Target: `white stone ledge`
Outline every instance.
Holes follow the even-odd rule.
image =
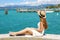
[[[0,34],[0,40],[60,40],[60,35],[51,34],[47,34],[43,36],[38,37],[34,36],[28,36],[30,35],[26,36],[9,36],[9,34]]]

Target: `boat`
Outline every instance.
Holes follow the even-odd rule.
[[[53,11],[46,11],[46,13],[51,13],[55,11]]]
[[[9,10],[5,9],[5,13],[7,16],[8,12],[8,11]]]

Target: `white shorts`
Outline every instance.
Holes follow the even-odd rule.
[[[35,30],[30,30],[33,32],[33,36],[42,36],[43,34]]]
[[[33,36],[42,36],[44,34],[44,30],[41,32],[39,32],[35,29],[37,28],[34,28],[32,29],[31,30],[33,34]],[[31,29],[29,28],[27,27],[26,29]]]

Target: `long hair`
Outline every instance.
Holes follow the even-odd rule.
[[[43,26],[46,30],[48,27],[47,23],[46,18],[42,18],[40,19],[42,23],[43,21]]]

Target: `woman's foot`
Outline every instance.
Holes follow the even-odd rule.
[[[12,36],[16,36],[16,32],[9,32],[9,35]]]

